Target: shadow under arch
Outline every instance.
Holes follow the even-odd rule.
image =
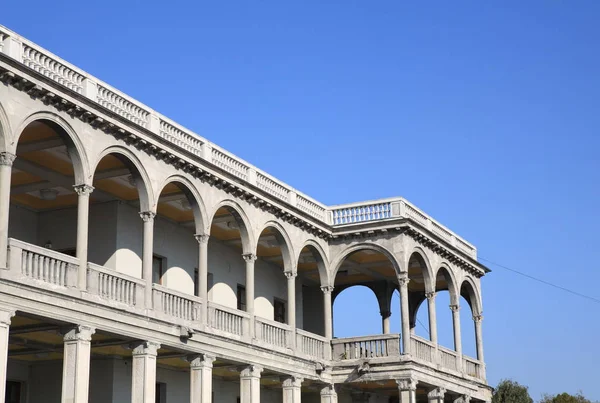
[[[460,296],[464,298],[468,303],[470,307],[473,316],[478,316],[482,314],[481,304],[477,288],[473,281],[470,277],[466,277],[462,282],[460,288]]]
[[[442,263],[438,268],[435,274],[435,292],[447,290],[450,295],[450,300],[451,304],[458,304],[458,297],[457,284],[453,272],[447,264]]]
[[[209,225],[213,225],[217,216],[219,211],[226,210],[234,219],[238,226],[241,238],[242,248],[243,254],[253,254],[255,251],[253,247],[255,244],[254,238],[250,224],[250,221],[244,209],[236,202],[230,199],[226,199],[221,201],[214,207],[210,217]]]
[[[380,245],[369,243],[360,243],[349,247],[342,251],[336,259],[332,263],[331,279],[335,280],[342,265],[349,256],[361,250],[377,252],[381,254],[387,258],[393,267],[396,276],[400,276],[403,271],[400,263],[388,249]],[[335,286],[330,283],[329,285]]]
[[[317,268],[320,286],[326,286],[330,284],[329,272],[328,270],[329,264],[327,256],[321,245],[309,238],[301,247],[296,258],[298,271],[300,271],[300,264],[315,263]],[[312,262],[304,262],[303,255],[312,257]],[[303,271],[314,270],[314,267],[307,267],[302,269]]]
[[[258,256],[262,256],[259,249],[273,249],[271,244],[267,244],[265,248],[261,243],[261,239],[266,235],[272,235],[275,239],[283,260],[283,266],[284,272],[294,272],[296,269],[293,259],[294,254],[291,240],[285,228],[275,221],[269,221],[264,224],[262,228],[258,233],[258,237],[254,246],[255,254]]]
[[[161,196],[164,192],[168,196],[174,193],[169,190],[177,191],[177,189],[169,189],[170,185],[178,188],[179,191],[183,193],[193,213],[195,232],[197,234],[208,234],[210,231],[206,208],[202,198],[197,189],[190,180],[178,174],[173,174],[166,178],[159,187],[157,192],[158,198],[155,207],[155,211],[159,212],[161,201]]]

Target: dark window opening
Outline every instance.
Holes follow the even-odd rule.
[[[242,311],[246,311],[246,290],[245,286],[238,284],[237,287],[237,309]]]
[[[286,321],[286,302],[280,299],[276,298],[274,300],[274,320],[281,323],[285,323]]]
[[[5,403],[21,403],[22,383],[17,381],[7,381],[6,384]]]
[[[164,274],[164,258],[161,257],[156,255],[153,255],[153,261],[152,259],[153,269],[153,283],[159,284],[161,285],[163,284],[163,280],[162,278]]]
[[[167,387],[166,383],[156,383],[155,398],[155,403],[166,403],[166,387]]]

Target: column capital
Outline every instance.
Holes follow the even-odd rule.
[[[63,336],[63,340],[66,342],[73,341],[81,341],[90,342],[92,339],[92,335],[95,334],[95,328],[89,326],[81,325],[76,325],[63,329],[61,332]]]
[[[399,391],[416,391],[418,381],[414,379],[415,378],[402,378],[396,379],[396,382],[398,386]]]
[[[322,286],[321,289],[324,294],[331,294],[333,292],[334,288],[333,286]]]
[[[335,384],[328,384],[321,388],[320,395],[322,396],[333,395],[337,395]]]
[[[74,185],[73,188],[76,193],[80,196],[88,196],[92,193],[95,188],[92,186],[85,184],[81,184],[77,185]]]
[[[457,304],[453,304],[449,305],[450,310],[453,312],[458,312],[460,310],[460,306]]]
[[[434,299],[436,296],[436,292],[428,292],[426,293],[425,294],[426,298],[430,301]]]
[[[407,272],[402,272],[398,277],[398,279],[399,285],[403,287],[408,286],[410,279]]]
[[[208,234],[195,234],[194,236],[198,243],[201,244],[207,244],[209,241],[210,235]]]
[[[254,263],[257,259],[257,255],[256,255],[252,253],[244,253],[246,254],[242,254],[243,259],[248,263]]]
[[[0,309],[0,325],[8,326],[12,323],[11,322],[12,317],[14,317],[16,312],[15,310],[7,309]]]
[[[462,395],[453,400],[453,403],[470,403],[471,399],[472,398],[468,395]]]
[[[440,387],[430,390],[427,395],[429,399],[433,400],[434,399],[439,399],[443,401],[445,395],[446,389],[441,387]]]
[[[304,380],[303,378],[294,376],[290,376],[288,377],[282,377],[281,379],[283,388],[300,388],[302,383]]]
[[[283,273],[285,275],[287,279],[292,279],[297,277],[297,272],[289,271],[287,271]]]
[[[390,310],[381,310],[380,313],[382,317],[383,318],[387,318],[391,317],[392,313]]]
[[[484,318],[483,315],[473,315],[473,321],[477,323],[478,323],[482,322],[483,318]]]
[[[136,341],[131,344],[132,351],[132,355],[135,356],[144,355],[148,355],[157,356],[157,352],[161,345],[159,343],[148,341]]]
[[[154,219],[156,215],[156,213],[149,211],[141,211],[143,212],[139,212],[140,216],[144,222],[152,222]]]
[[[194,355],[190,355],[185,358],[190,364],[190,368],[194,369],[195,368],[213,368],[213,362],[215,361],[216,357],[212,355],[206,354],[196,354]]]
[[[0,152],[0,166],[7,166],[11,167],[12,166],[15,159],[16,159],[16,155],[8,152]]]
[[[258,365],[252,365],[254,364],[243,367],[240,372],[240,377],[243,378],[260,378],[261,374],[263,371],[263,367]]]

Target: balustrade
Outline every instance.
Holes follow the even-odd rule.
[[[435,354],[436,350],[436,346],[432,343],[415,335],[411,335],[411,352],[414,358],[424,361],[428,363],[435,364],[437,360]]]
[[[199,298],[170,289],[157,284],[153,284],[153,306],[154,310],[165,314],[174,317],[189,321],[196,321],[200,319],[200,310],[202,302]]]
[[[88,292],[101,298],[134,307],[143,305],[143,291],[145,284],[141,279],[137,279],[92,263],[88,263]]]
[[[297,338],[297,348],[301,353],[314,358],[325,360],[330,358],[331,350],[329,341],[324,337],[299,329],[296,330]]]
[[[333,360],[347,360],[367,358],[394,357],[400,357],[400,335],[396,334],[383,335],[356,337],[350,338],[336,339],[332,340],[333,356]]]
[[[230,308],[210,302],[208,304],[209,324],[212,328],[226,332],[233,335],[242,336],[249,336],[249,327],[250,315],[245,312]]]
[[[255,337],[262,342],[275,346],[285,348],[290,347],[291,336],[292,332],[288,325],[258,317],[255,317]]]
[[[463,355],[463,370],[465,374],[473,377],[481,379],[483,378],[482,370],[482,365],[479,361],[469,357]]]
[[[457,371],[458,367],[457,359],[457,353],[454,351],[445,348],[439,345],[439,352],[440,366],[445,369],[454,370],[452,371]]]

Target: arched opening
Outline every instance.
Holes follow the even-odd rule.
[[[269,224],[260,234],[257,243],[256,254],[258,258],[255,269],[255,315],[282,323],[289,323],[289,317],[290,302],[288,298],[287,281],[284,272],[291,272],[291,256],[289,244],[281,229]],[[295,307],[295,301],[291,304]]]
[[[11,178],[8,237],[72,256],[76,256],[77,230],[77,204],[78,196],[73,187],[83,176],[82,158],[78,152],[74,142],[65,129],[55,122],[43,119],[30,122],[24,129],[20,135],[16,149],[16,158],[13,163]]]
[[[390,326],[392,311],[400,312],[400,307],[391,307],[391,301],[394,290],[398,288],[397,269],[391,259],[379,249],[365,247],[353,251],[344,258],[337,271],[334,283],[333,299],[344,290],[349,289],[345,294],[343,303],[336,303],[333,310],[333,315],[335,327],[333,332],[335,336],[359,332],[363,335],[384,334],[390,333]],[[375,294],[375,306],[364,305],[365,289],[355,285],[362,285]]]
[[[454,339],[454,333],[452,313],[449,307],[456,304],[455,286],[454,281],[447,267],[443,266],[438,269],[435,282],[436,299],[436,311],[438,340],[438,344],[450,349],[455,350]]]
[[[179,180],[173,180],[164,186],[159,196],[156,211],[157,215],[154,221],[154,248],[153,283],[191,295],[199,296],[199,256],[201,239],[197,239],[196,235],[202,234],[204,230],[199,202],[188,185]]]
[[[139,213],[148,210],[148,195],[147,186],[139,167],[134,163],[131,156],[120,150],[115,150],[103,156],[97,164],[93,176],[93,185],[94,189],[90,199],[89,230],[89,248],[88,257],[89,261],[137,278],[142,278],[143,228],[143,221]]]
[[[326,271],[326,265],[322,254],[313,244],[306,244],[300,252],[297,265],[298,276],[296,281],[297,293],[296,291],[297,300],[296,305],[299,310],[300,306],[303,314],[297,316],[297,328],[319,335],[325,336],[323,295],[321,287],[324,283],[322,276]]]
[[[476,332],[474,325],[474,316],[479,315],[478,300],[476,292],[473,285],[468,281],[463,281],[460,290],[460,304],[461,310],[460,314],[462,345],[463,356],[464,355],[477,359]]]
[[[223,205],[216,210],[211,223],[208,247],[208,298],[215,303],[231,308],[246,311],[246,269],[243,254],[248,252],[248,232],[245,222],[240,213],[236,208],[230,205]]]
[[[409,313],[411,334],[415,334],[429,340],[431,339],[431,330],[430,326],[428,304],[426,296],[427,292],[431,291],[430,277],[429,272],[429,268],[422,254],[415,251],[411,256],[408,263],[408,275],[410,280],[408,286]]]

